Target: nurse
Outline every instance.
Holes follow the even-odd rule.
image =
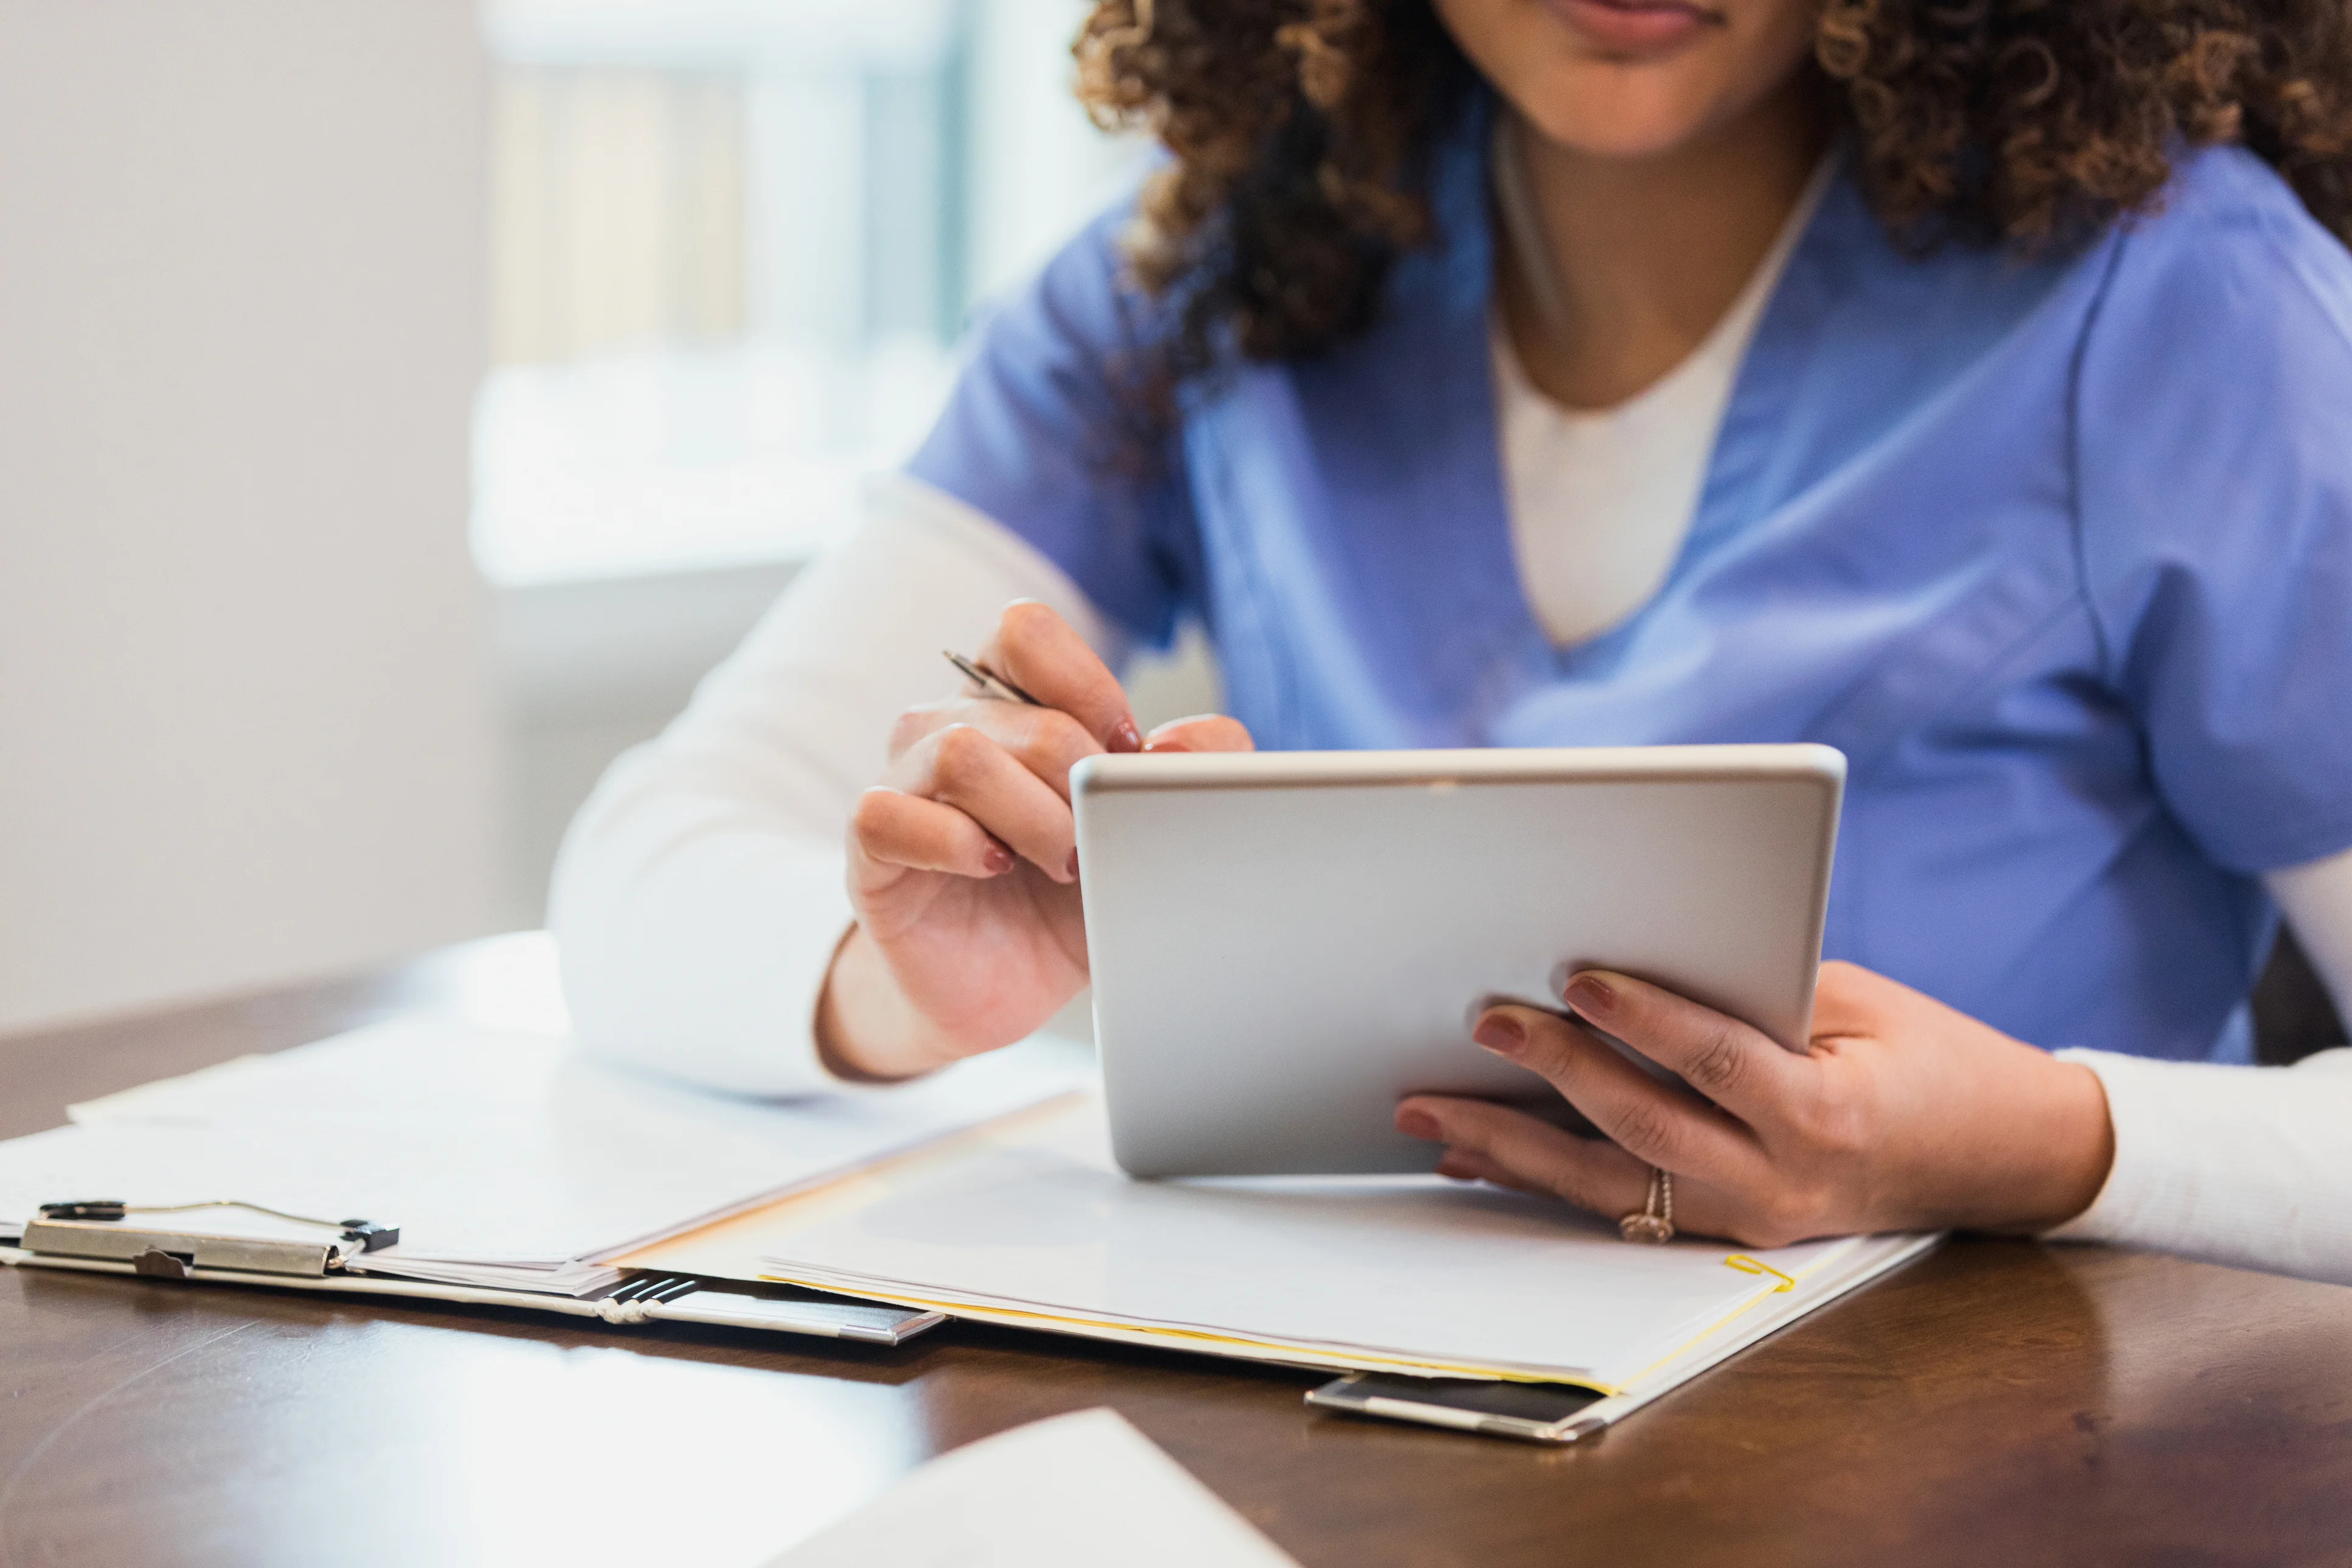
[[[1860,1230],[1965,1226],[2119,1239],[2352,1282],[2352,1052],[2280,1070],[2251,1068],[2246,992],[2284,908],[2344,1010],[2352,996],[2352,39],[2339,0],[1942,6],[1883,0],[1331,0],[1286,8],[1101,0],[1079,40],[1082,93],[1100,116],[1149,127],[1168,161],[994,314],[936,430],[847,548],[809,571],[665,737],[617,763],[573,828],[552,897],[578,1028],[591,1046],[724,1087],[786,1093],[922,1073],[1032,1032],[1086,984],[1067,769],[1098,750],[1826,742],[1851,759],[1812,1054],[1796,1058],[1734,1021],[1619,973],[1574,976],[1564,1002],[1705,1091],[1664,1088],[1553,1015],[1502,1006],[1477,1022],[1478,1043],[1544,1072],[1612,1141],[1583,1142],[1503,1107],[1429,1096],[1403,1102],[1398,1126],[1444,1145],[1446,1173],[1549,1194],[1613,1218],[1670,1205],[1673,1226],[1757,1246]],[[1232,710],[1139,735],[1114,671],[1192,620],[1213,640]],[[944,696],[940,647],[973,648],[1047,709]]]

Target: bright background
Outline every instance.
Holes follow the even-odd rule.
[[[1094,132],[1066,90],[1081,0],[0,0],[0,1031],[55,1023],[336,970],[540,919],[547,868],[565,820],[609,759],[661,726],[811,552],[856,521],[862,476],[901,460],[937,410],[966,323],[1133,177],[1137,148]]]

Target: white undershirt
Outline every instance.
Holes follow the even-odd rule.
[[[1824,160],[1739,295],[1696,350],[1651,386],[1612,409],[1576,412],[1554,404],[1530,384],[1498,316],[1489,332],[1500,441],[1516,556],[1530,607],[1555,644],[1564,647],[1590,639],[1625,620],[1654,595],[1675,563],[1696,514],[1723,415],[1764,309],[1796,244],[1829,184],[1835,165]],[[1528,220],[1507,214],[1506,231],[1517,232]]]
[[[954,687],[937,650],[982,645],[1005,603],[1024,596],[1050,604],[1115,664],[1125,656],[1108,623],[1058,567],[1003,525],[943,493],[901,477],[877,487],[866,523],[841,549],[807,569],[663,736],[617,760],[574,822],[559,861],[550,903],[575,1024],[583,1045],[686,1079],[748,1093],[854,1092],[819,1065],[811,1034],[814,1005],[833,952],[850,922],[843,837],[856,795],[881,773],[885,739],[899,711]],[[2221,1068],[2069,1050],[2105,1083],[2116,1143],[2116,1164],[2097,1202],[2055,1236],[2149,1246],[2200,1258],[2352,1282],[2352,1053],[2335,1049],[2292,1068]],[[1529,386],[1498,335],[1494,369],[1513,534],[1528,604],[1557,642],[1571,643],[1615,626],[1654,595],[1686,536],[1723,409],[1789,235],[1738,303],[1685,364],[1620,409],[1580,416],[1552,405]],[[2352,850],[2264,878],[2345,1016],[2352,1016]]]

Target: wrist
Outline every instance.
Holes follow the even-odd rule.
[[[2046,1088],[2040,1100],[2044,1114],[2035,1119],[2030,1145],[2036,1152],[2011,1214],[1999,1228],[2020,1234],[2036,1234],[2063,1225],[2089,1209],[2104,1188],[2114,1163],[2115,1139],[2104,1085],[2096,1073],[2081,1064],[2044,1058]]]
[[[819,995],[814,1024],[814,1043],[821,1066],[836,1077],[851,1082],[887,1083],[921,1076],[950,1063],[958,1056],[906,999],[881,951],[861,925],[853,924],[836,949]]]

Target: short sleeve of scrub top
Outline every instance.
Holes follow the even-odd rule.
[[[1099,610],[1130,637],[1144,644],[1163,645],[1198,597],[1199,550],[1185,492],[1163,442],[1154,444],[1135,414],[1147,343],[1157,331],[1154,308],[1124,277],[1117,237],[1132,211],[1123,203],[1088,226],[1032,280],[988,310],[972,353],[935,428],[907,467],[911,476],[957,497],[1022,536],[1066,572]]]
[[[2195,226],[2153,223],[2125,237],[2105,299],[2083,346],[2076,411],[2083,574],[2110,683],[2138,718],[2155,784],[2169,810],[2213,862],[2244,874],[2318,859],[2352,845],[2352,264],[2277,181],[2249,178],[2249,159],[2205,157],[2185,177],[2238,188],[2177,195],[2208,215]]]

